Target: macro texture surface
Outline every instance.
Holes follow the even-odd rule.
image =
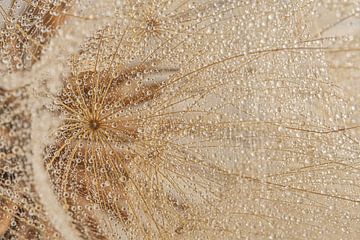
[[[360,123],[359,105],[360,75],[360,3],[356,0],[146,0],[41,0],[0,0],[0,239],[85,239],[250,239],[360,239]]]

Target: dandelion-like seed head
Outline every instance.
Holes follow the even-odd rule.
[[[0,68],[1,74],[12,72],[16,72],[24,70],[29,70],[32,65],[40,59],[42,51],[51,38],[59,27],[64,23],[66,16],[72,5],[72,0],[58,1],[35,1],[15,0],[7,1],[0,2],[0,55],[1,63]]]
[[[59,80],[61,86],[56,94],[46,94],[52,100],[48,107],[59,125],[50,132],[51,141],[46,143],[44,162],[56,194],[83,238],[92,239],[122,238],[124,234],[130,239],[248,239],[291,239],[300,236],[320,236],[327,231],[329,235],[339,236],[348,221],[343,221],[341,225],[330,219],[357,218],[356,212],[358,201],[350,188],[343,188],[344,175],[357,179],[354,163],[357,158],[354,138],[344,126],[346,102],[338,89],[328,82],[325,57],[326,40],[314,35],[305,23],[313,16],[314,1],[153,1],[146,1],[126,1],[117,18],[88,38],[77,53],[71,56],[70,68]],[[333,211],[335,205],[339,210]]]

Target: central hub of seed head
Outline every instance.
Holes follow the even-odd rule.
[[[93,119],[89,121],[89,126],[92,130],[96,131],[95,130],[99,129],[100,125],[100,123],[97,119]]]
[[[146,21],[147,26],[147,30],[152,31],[154,31],[156,28],[157,26],[158,28],[159,24],[156,20],[152,19]]]

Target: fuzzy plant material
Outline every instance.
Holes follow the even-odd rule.
[[[360,50],[360,3],[356,0],[146,0],[0,0],[0,239],[30,239],[89,240],[145,239],[360,239],[360,117],[359,110]]]

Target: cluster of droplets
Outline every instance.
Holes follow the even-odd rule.
[[[60,25],[65,21],[67,12],[71,8],[72,0],[56,1],[45,0],[47,1],[4,0],[0,4],[0,14],[0,70],[2,76],[9,72],[15,72],[29,69],[34,63],[40,59],[41,53],[45,45]]]
[[[40,106],[28,114],[26,88],[13,92],[1,91],[4,110],[0,112],[1,134],[0,188],[6,199],[0,198],[0,214],[7,220],[0,222],[0,233],[6,238],[44,239],[59,235],[51,225],[58,216],[46,216],[36,192],[41,182],[32,181],[33,172],[28,157],[33,147],[41,146],[44,164],[52,188],[69,219],[61,219],[73,228],[77,238],[90,239],[357,239],[360,235],[358,183],[360,179],[358,164],[359,150],[356,91],[345,87],[359,78],[358,63],[359,35],[340,38],[333,31],[346,21],[357,20],[357,2],[328,0],[284,1],[253,1],[221,0],[199,1],[155,0],[146,1],[124,0],[108,24],[90,35],[79,51],[68,58],[61,77],[46,75],[44,82],[57,83],[58,91],[45,87],[30,101],[41,101]],[[67,2],[23,2],[36,9],[10,10],[11,14],[20,15],[15,20],[14,36],[20,36],[16,30],[28,21],[20,21],[21,16],[45,26],[40,35],[32,35],[42,47],[56,27],[45,23],[60,13],[52,7],[67,11]],[[30,125],[37,117],[51,114],[47,139],[30,139]],[[333,10],[336,17],[331,23],[327,19]],[[65,229],[55,225],[60,233]],[[4,38],[4,43],[14,43]]]
[[[31,165],[27,158],[27,154],[31,151],[29,148],[31,119],[29,114],[27,102],[29,96],[24,88],[12,91],[7,91],[0,89],[0,187],[0,214],[1,218],[0,225],[0,239],[58,239],[60,235],[49,223],[34,189],[33,172]]]
[[[346,214],[353,218],[349,209],[357,206],[358,198],[354,197],[352,188],[340,188],[344,184],[352,184],[342,177],[350,175],[354,182],[358,178],[357,171],[348,171],[357,156],[353,141],[344,133],[349,112],[344,96],[329,82],[325,56],[326,44],[302,22],[312,17],[313,3],[275,3],[261,4],[233,1],[186,3],[167,1],[150,1],[146,3],[126,0],[114,24],[100,30],[84,44],[81,52],[72,58],[70,76],[64,79],[64,87],[55,98],[53,110],[63,121],[57,132],[54,144],[48,149],[46,162],[56,190],[65,205],[95,209],[111,219],[111,224],[100,217],[86,218],[92,212],[70,210],[81,229],[82,234],[88,236],[93,223],[97,222],[96,234],[133,238],[195,238],[200,236],[233,238],[244,237],[290,238],[295,236],[318,237],[328,233],[335,236],[343,234],[347,224],[328,221]],[[312,203],[317,200],[327,206],[323,209]],[[120,233],[112,229],[114,224],[121,229]],[[356,229],[346,232],[357,235]]]

